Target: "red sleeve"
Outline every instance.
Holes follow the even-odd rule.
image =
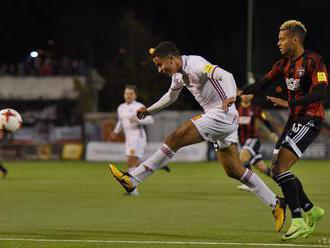
[[[265,75],[266,78],[272,81],[274,81],[280,77],[283,73],[283,59],[282,59],[278,61],[273,65],[273,66],[271,70]]]
[[[318,55],[314,55],[310,60],[308,66],[308,70],[311,77],[312,85],[313,87],[318,85],[323,84],[328,85],[328,76],[325,64],[324,63],[322,58]]]

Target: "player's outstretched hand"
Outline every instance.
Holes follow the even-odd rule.
[[[229,97],[229,98],[224,101],[223,100],[222,109],[226,112],[228,111],[228,107],[230,107],[234,102],[235,104],[236,98],[237,97]]]
[[[269,96],[267,96],[267,100],[271,101],[273,104],[273,106],[278,106],[288,108],[289,104],[288,106],[288,101],[280,98]]]
[[[244,90],[242,90],[238,88],[237,88],[236,92],[237,96],[238,96],[242,95],[243,91]]]
[[[150,114],[146,107],[144,107],[140,108],[137,112],[137,115],[138,119],[144,119],[147,115],[151,115]]]

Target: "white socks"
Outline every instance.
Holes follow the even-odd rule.
[[[132,182],[134,186],[136,186],[147,177],[152,174],[155,170],[161,168],[165,165],[172,159],[175,154],[175,152],[170,149],[166,144],[163,144],[152,156],[142,163],[140,165],[130,172],[129,172],[132,177]]]
[[[258,198],[262,200],[265,204],[272,207],[273,208],[276,206],[277,200],[276,196],[266,185],[260,178],[259,176],[255,174],[252,170],[246,169],[240,181],[246,185],[251,189],[253,193],[255,193]]]

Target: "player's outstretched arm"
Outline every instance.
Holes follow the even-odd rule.
[[[312,89],[311,94],[304,95],[302,96],[298,99],[293,99],[293,100],[289,102],[289,106],[291,107],[307,105],[311,103],[322,101],[325,101],[327,98],[327,85],[323,84],[321,84],[316,86]]]
[[[244,86],[240,89],[240,94],[259,94],[264,90],[270,85],[272,81],[267,78],[268,77],[263,77],[262,79],[257,82],[256,83]]]
[[[267,100],[271,101],[273,105],[274,106],[288,108],[289,106],[289,105],[288,101],[280,98],[269,96],[267,96]]]
[[[152,116],[147,116],[143,119],[139,119],[138,122],[139,124],[144,125],[150,125],[154,123],[154,120]]]
[[[266,98],[272,102],[274,106],[289,107],[301,106],[310,104],[316,102],[325,101],[327,98],[327,85],[323,84],[319,84],[321,85],[318,85],[313,88],[311,93],[306,95],[301,96],[299,99],[294,99],[289,102],[283,99],[269,96],[266,96],[268,97]]]
[[[244,86],[240,89],[243,91],[239,93],[241,94],[259,94],[272,84],[271,83],[276,81],[279,77],[283,75],[283,65],[284,61],[285,60],[281,59],[275,63],[270,71],[266,74],[258,81],[256,83]]]
[[[158,101],[148,108],[143,107],[138,110],[137,112],[137,116],[140,120],[145,118],[147,116],[156,113],[165,108],[171,104],[176,101],[182,89],[183,88],[176,89],[172,89],[170,88],[168,92],[164,95]]]

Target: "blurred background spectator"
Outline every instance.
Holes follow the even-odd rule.
[[[87,70],[84,60],[72,59],[66,56],[55,58],[49,53],[42,50],[32,51],[30,55],[26,57],[23,61],[21,61],[16,64],[13,63],[0,65],[0,75],[3,76],[9,75],[10,76],[46,76],[69,75],[79,75],[81,76],[86,75]]]

